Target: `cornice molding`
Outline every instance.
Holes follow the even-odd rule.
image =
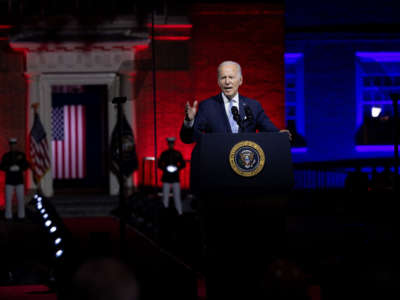
[[[58,44],[49,44],[26,42],[13,42],[9,44],[15,51],[23,51],[26,56],[26,71],[28,74],[33,73],[76,73],[113,72],[118,73],[121,71],[126,72],[127,66],[134,68],[135,47],[139,45],[146,45],[150,42],[147,39],[139,42],[116,42],[98,43],[87,45],[80,43],[73,43],[66,42]]]

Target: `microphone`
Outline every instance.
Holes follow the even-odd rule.
[[[232,106],[231,109],[232,115],[234,120],[235,120],[239,127],[239,131],[241,131],[242,127],[242,121],[239,114],[238,108],[236,106]]]

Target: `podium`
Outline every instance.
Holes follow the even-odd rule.
[[[257,284],[263,271],[273,259],[282,255],[285,250],[285,236],[286,228],[285,211],[288,195],[294,183],[289,139],[287,133],[254,133],[222,134],[204,134],[193,150],[191,165],[191,188],[197,199],[202,228],[208,299],[251,299],[250,293],[254,292],[253,296],[257,298]]]

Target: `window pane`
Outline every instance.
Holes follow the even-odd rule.
[[[373,52],[371,54],[372,60],[367,62],[359,60],[356,77],[362,83],[357,87],[362,90],[357,91],[358,98],[357,100],[358,104],[357,126],[358,130],[356,136],[356,143],[360,145],[385,145],[393,144],[393,133],[394,127],[392,99],[393,94],[400,94],[400,63],[397,61],[388,61],[389,57],[385,57],[384,61],[379,61],[381,54],[375,57]]]
[[[381,78],[379,76],[375,76],[373,80],[373,86],[377,87],[381,86]]]
[[[286,95],[286,102],[291,103],[296,103],[296,92],[287,92]]]
[[[383,85],[386,86],[392,86],[392,81],[391,77],[387,76],[384,76],[383,79]]]
[[[291,89],[296,88],[296,78],[286,78],[286,88],[290,88]]]
[[[286,64],[285,67],[285,73],[288,74],[296,74],[296,65],[294,64]]]
[[[373,79],[372,81],[371,77],[364,77],[363,80],[363,84],[366,88],[367,87],[373,86]]]
[[[364,91],[363,94],[363,100],[365,101],[369,101],[373,100],[373,96],[371,91]]]
[[[294,106],[287,106],[286,109],[286,113],[288,117],[295,117],[296,115],[296,107]]]
[[[381,101],[383,99],[382,94],[383,93],[379,91],[375,91],[374,94],[374,100],[377,101]]]

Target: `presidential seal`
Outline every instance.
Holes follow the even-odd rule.
[[[251,141],[241,141],[233,146],[230,152],[229,158],[230,164],[233,170],[240,176],[249,177],[257,175],[263,168],[265,163],[265,156],[263,151],[261,147],[257,144]]]

